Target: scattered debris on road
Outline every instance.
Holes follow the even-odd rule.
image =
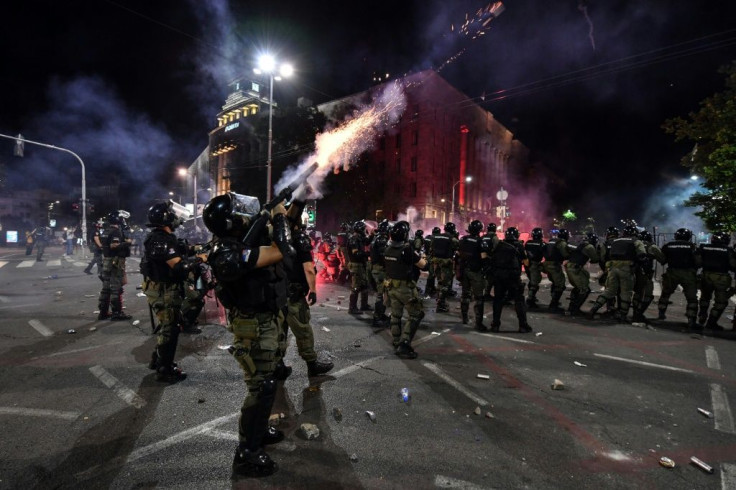
[[[476,415],[481,415],[481,409],[479,406],[475,408],[474,413]]]
[[[373,422],[375,423],[376,421],[376,416],[374,412],[372,411],[366,411],[365,413],[368,418]]]
[[[713,418],[713,414],[711,412],[701,408],[697,408],[698,412],[705,416],[709,418]]]
[[[313,440],[318,438],[320,434],[320,430],[316,425],[309,423],[302,423],[299,430],[301,435],[308,440]]]
[[[482,374],[478,373],[476,377],[480,379],[490,380],[490,375],[486,374]]]
[[[564,384],[562,381],[558,379],[554,379],[553,384],[552,382],[551,389],[554,390],[564,390]]]
[[[704,462],[698,458],[694,456],[693,455],[690,459],[691,463],[698,467],[707,473],[712,474],[714,471],[713,467],[712,467]]]
[[[672,459],[662,456],[659,460],[659,464],[664,467],[667,468],[673,468],[675,467],[675,463]]]
[[[576,366],[583,367],[587,367],[587,365],[579,362],[578,361],[574,361],[574,363]]]
[[[333,408],[332,413],[334,419],[339,422],[340,421],[342,420],[342,413],[340,409],[338,408]]]

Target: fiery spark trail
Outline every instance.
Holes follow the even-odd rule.
[[[502,1],[490,2],[487,6],[478,9],[472,17],[466,13],[464,22],[457,30],[457,34],[474,40],[484,35],[490,27],[491,21],[500,15],[506,9]],[[464,46],[461,50],[443,62],[437,70],[438,73],[448,65],[458,59],[467,50]],[[450,31],[455,34],[455,26],[451,23]]]
[[[587,1],[583,1],[579,3],[578,8],[583,14],[589,26],[589,38],[593,49],[595,52],[595,42],[593,34],[594,32],[594,27],[592,21],[589,16],[587,10]]]
[[[354,117],[331,130],[317,135],[315,142],[316,150],[311,154],[294,169],[286,171],[275,188],[277,191],[289,183],[305,169],[314,163],[318,163],[319,167],[308,180],[311,191],[309,198],[318,198],[322,196],[321,185],[329,173],[349,170],[361,154],[374,146],[379,135],[398,121],[406,106],[406,101],[403,87],[397,82],[390,84],[373,100],[372,104],[361,109]]]

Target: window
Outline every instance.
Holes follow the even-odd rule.
[[[396,148],[400,148],[401,146],[401,135],[400,133],[396,135]]]
[[[410,168],[412,172],[416,172],[417,170],[417,157],[415,156],[411,158],[410,163]]]
[[[412,145],[416,146],[418,143],[418,131],[413,131],[412,136]]]

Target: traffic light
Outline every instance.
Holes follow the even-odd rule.
[[[78,213],[80,210],[80,204],[78,203],[72,203],[72,210],[76,213]]]
[[[306,210],[308,221],[307,225],[312,227],[315,223],[316,219],[316,212],[313,206],[307,206]]]

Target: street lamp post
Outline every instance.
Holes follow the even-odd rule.
[[[198,199],[197,192],[198,194],[197,183],[197,169],[195,168],[192,174],[193,182],[193,216],[195,227],[195,231],[198,231],[197,221],[197,213]],[[180,176],[185,177],[190,174],[186,168],[179,168],[178,172]]]
[[[272,196],[272,153],[273,131],[272,125],[273,107],[273,91],[274,79],[279,80],[283,77],[289,77],[293,72],[293,67],[289,64],[282,64],[279,68],[279,76],[275,74],[277,64],[274,57],[270,55],[262,55],[258,61],[258,67],[253,69],[256,74],[267,74],[269,78],[269,110],[268,133],[267,160],[267,189],[266,198],[267,202],[271,200]]]
[[[468,176],[464,179],[458,180],[452,187],[452,197],[451,204],[450,221],[454,223],[455,215],[455,192],[456,186],[462,182],[470,183],[472,180],[472,176]]]
[[[497,211],[497,215],[500,219],[501,230],[504,230],[505,221],[507,211],[506,206],[506,201],[508,197],[508,193],[502,186],[496,194],[497,199],[499,200],[500,204]]]
[[[82,173],[81,173],[82,217],[82,232],[85,237],[87,232],[86,221],[86,211],[87,207],[86,190],[86,176],[85,165],[81,158],[74,152],[68,149],[34,141],[23,138],[19,135],[14,137],[8,135],[0,134],[0,137],[14,140],[18,142],[28,143],[40,146],[65,152],[74,156],[80,162]],[[86,258],[86,249],[83,247],[83,258]]]

